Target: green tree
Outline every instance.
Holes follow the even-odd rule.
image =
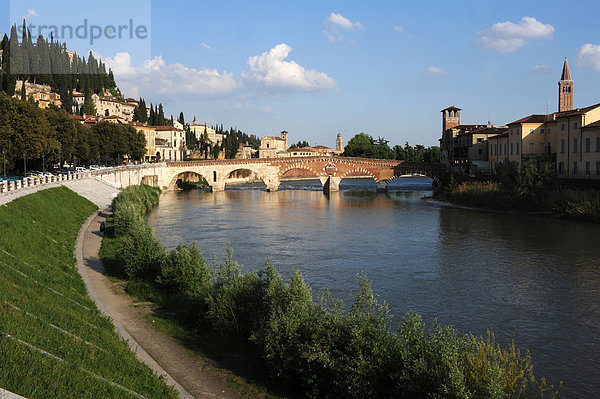
[[[87,88],[84,94],[85,98],[84,103],[82,109],[82,113],[85,115],[96,115],[96,110],[94,102],[92,97],[92,93],[91,89]]]
[[[372,156],[374,142],[371,136],[362,132],[361,132],[349,140],[344,150],[344,155],[350,157],[359,157],[368,158]]]
[[[548,158],[540,156],[537,156],[525,159],[519,168],[517,175],[517,187],[518,191],[522,196],[530,198],[538,196],[551,189],[555,178],[555,170],[553,162]]]

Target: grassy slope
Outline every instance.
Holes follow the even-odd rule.
[[[30,398],[75,397],[80,398],[115,397],[123,398],[136,397],[129,392],[99,379],[94,374],[147,397],[175,397],[174,392],[147,367],[137,360],[124,341],[119,338],[109,320],[102,315],[88,296],[83,282],[77,271],[73,251],[79,230],[96,206],[66,188],[62,187],[42,191],[18,199],[0,208],[0,387]],[[68,364],[45,355],[23,343],[23,341],[65,360]]]

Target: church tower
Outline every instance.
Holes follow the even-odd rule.
[[[343,141],[341,133],[338,133],[336,141],[336,151],[339,152],[344,152]]]
[[[561,79],[558,83],[559,89],[559,98],[558,105],[559,103],[558,111],[561,112],[565,111],[569,111],[573,109],[573,82],[571,79],[568,63],[565,57]]]
[[[456,126],[460,125],[460,113],[461,109],[454,106],[452,106],[442,110],[442,133],[449,129]]]

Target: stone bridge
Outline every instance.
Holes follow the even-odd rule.
[[[370,176],[377,184],[378,190],[385,191],[390,181],[403,175],[414,173],[426,175],[433,179],[435,187],[445,173],[445,167],[441,164],[358,158],[316,156],[318,157],[221,160],[214,160],[160,163],[113,168],[90,172],[92,176],[121,188],[142,183],[170,190],[176,189],[177,181],[191,174],[202,176],[206,180],[213,191],[223,191],[232,173],[236,171],[245,170],[252,172],[265,183],[268,191],[276,191],[284,175],[291,170],[301,169],[320,180],[325,191],[338,191],[340,182],[344,178],[350,176]]]

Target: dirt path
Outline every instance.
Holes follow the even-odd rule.
[[[215,377],[212,366],[187,354],[187,349],[174,338],[158,331],[150,324],[146,316],[150,311],[146,306],[136,306],[131,297],[124,292],[122,284],[111,282],[104,273],[104,267],[99,257],[102,235],[99,231],[100,222],[106,220],[107,214],[100,211],[96,217],[92,216],[80,231],[76,252],[79,270],[85,281],[90,296],[97,304],[101,311],[111,317],[120,334],[130,341],[130,345],[138,357],[160,375],[165,375],[169,385],[173,385],[179,391],[182,398],[239,398],[226,384]]]

